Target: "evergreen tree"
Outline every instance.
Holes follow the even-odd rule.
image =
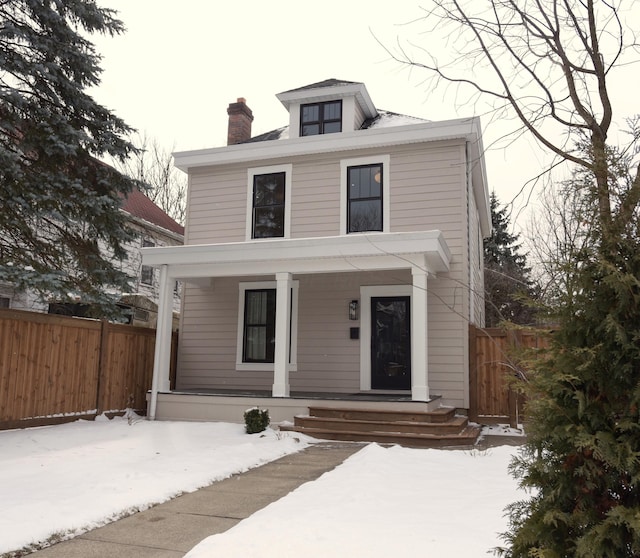
[[[131,237],[120,209],[121,197],[131,190],[136,182],[97,160],[104,155],[123,161],[135,148],[124,138],[131,130],[124,122],[94,100],[85,90],[99,83],[100,57],[86,36],[92,33],[120,34],[124,29],[113,10],[99,8],[93,0],[5,0],[0,4],[0,281],[20,289],[32,289],[44,297],[61,301],[74,300],[98,304],[106,312],[114,310],[112,293],[128,289],[128,279],[116,261],[125,257],[124,245]]]
[[[487,327],[497,327],[503,320],[518,324],[530,324],[534,318],[534,309],[528,301],[534,294],[533,284],[529,276],[530,269],[527,265],[526,256],[520,253],[521,246],[518,242],[520,234],[513,234],[509,232],[509,220],[506,207],[500,208],[497,196],[492,191],[490,199],[490,205],[493,229],[491,236],[484,240],[485,322]]]
[[[510,548],[504,554],[511,557],[547,556],[551,557],[640,558],[640,219],[636,210],[630,218],[616,223],[617,244],[614,251],[609,250],[606,231],[599,220],[592,221],[588,241],[575,255],[570,268],[572,290],[566,291],[560,305],[554,306],[559,326],[550,338],[550,347],[529,360],[529,384],[525,386],[529,401],[527,407],[527,442],[511,468],[523,487],[532,489],[531,497],[510,506],[510,530],[505,536]],[[617,154],[609,165],[613,208],[617,208],[629,193],[632,182],[627,160]],[[597,195],[597,181],[583,181],[575,182],[584,200],[593,202]]]

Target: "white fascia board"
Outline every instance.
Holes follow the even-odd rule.
[[[255,242],[244,242],[220,244],[142,248],[143,264],[152,266],[169,265],[171,269],[171,276],[183,278],[265,274],[281,272],[302,273],[345,272],[372,269],[394,269],[425,266],[430,273],[449,271],[451,253],[440,231],[402,233],[376,233],[345,236],[295,239],[278,239]]]
[[[251,163],[277,158],[301,156],[319,153],[337,152],[415,143],[458,139],[469,141],[478,147],[479,121],[477,117],[441,121],[353,131],[334,134],[318,135],[296,138],[239,144],[217,148],[173,153],[176,167],[184,171],[194,168],[237,163]]]

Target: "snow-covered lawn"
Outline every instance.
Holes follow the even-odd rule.
[[[45,540],[54,534],[68,538],[109,522],[114,518],[166,501],[183,492],[188,492],[304,448],[307,444],[292,437],[279,436],[271,429],[262,434],[248,435],[244,433],[244,425],[222,423],[151,422],[138,418],[130,424],[127,419],[98,417],[95,422],[81,421],[55,426],[6,431],[0,431],[0,554]]]
[[[522,496],[506,469],[515,447],[501,446],[482,451],[417,450],[397,447],[385,448],[371,444],[347,460],[343,465],[261,510],[226,533],[207,538],[188,554],[189,558],[255,556],[486,556],[486,551],[500,543],[497,533],[505,530],[504,506]],[[109,420],[100,418],[94,422],[81,421],[57,426],[0,432],[0,554],[46,539],[56,532],[65,535],[78,534],[128,512],[143,508],[302,449],[309,443],[304,437],[281,436],[270,430],[260,435],[245,435],[243,425],[216,423],[192,423]]]
[[[365,557],[369,558],[482,557],[501,543],[497,533],[507,530],[503,508],[519,497],[515,482],[507,474],[506,468],[515,448],[507,446],[492,448],[486,452],[410,449],[397,446],[386,448],[371,444],[316,481],[302,486],[282,499],[264,508],[226,532],[207,538],[188,553],[185,558],[245,558],[249,556],[282,557]]]

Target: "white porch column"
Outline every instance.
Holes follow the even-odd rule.
[[[428,321],[427,298],[427,280],[428,274],[425,270],[418,267],[412,267],[411,325],[412,337],[411,360],[412,382],[412,401],[429,401],[428,376],[428,346],[427,327]]]
[[[292,277],[291,273],[282,272],[284,273],[276,273],[276,305],[275,328],[274,373],[274,381],[272,391],[272,397],[289,397],[290,393],[289,378],[289,358],[290,304],[290,297],[292,282]]]
[[[168,264],[160,266],[160,280],[156,334],[153,375],[148,415],[148,420],[155,420],[157,401],[157,395],[159,391],[168,391],[170,387],[170,367],[172,326],[173,308],[172,310],[173,297],[172,282],[168,274]]]

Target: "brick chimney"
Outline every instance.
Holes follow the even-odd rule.
[[[246,98],[238,98],[237,102],[229,104],[227,111],[229,116],[228,127],[228,136],[227,145],[231,145],[241,143],[251,138],[251,127],[253,119],[252,111],[246,104]]]

